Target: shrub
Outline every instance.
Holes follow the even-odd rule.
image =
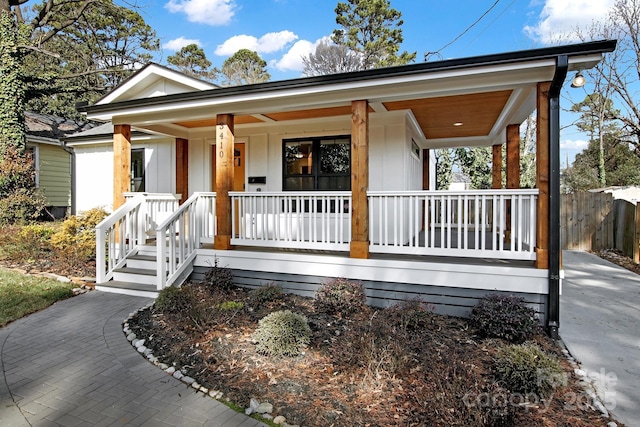
[[[366,296],[364,292],[364,287],[361,283],[342,278],[336,278],[322,285],[316,293],[314,303],[316,310],[330,314],[337,314],[348,315],[359,311],[366,306]]]
[[[499,350],[495,360],[494,369],[497,379],[503,383],[511,392],[527,394],[532,393],[545,398],[561,380],[563,372],[558,360],[550,356],[543,351],[534,343],[525,343],[510,345]]]
[[[54,226],[50,223],[42,224],[40,222],[21,226],[16,225],[6,226],[0,230],[0,258],[16,261],[34,260],[41,258],[46,258],[50,256],[51,246],[49,242],[49,238],[55,230]]]
[[[227,268],[218,266],[219,259],[215,257],[214,266],[208,269],[205,274],[203,283],[207,286],[211,288],[215,288],[223,290],[230,290],[234,287],[233,274],[231,270]]]
[[[388,316],[399,324],[403,330],[416,331],[421,330],[428,325],[432,323],[434,306],[418,299],[412,299],[395,304],[391,307],[386,309]]]
[[[98,208],[94,208],[80,215],[70,216],[63,222],[61,227],[51,236],[51,244],[60,255],[72,262],[85,262],[95,257],[96,245],[96,237],[95,228],[108,214],[104,209]]]
[[[274,283],[270,283],[251,290],[249,294],[249,299],[251,303],[255,305],[259,305],[271,302],[276,301],[282,298],[283,294],[282,287]]]
[[[310,343],[311,332],[306,317],[299,314],[294,313],[289,310],[284,310],[271,313],[260,320],[259,325],[253,335],[253,339],[257,342],[257,352],[267,355],[279,357],[286,356],[296,356],[301,354],[304,349]]]
[[[13,147],[5,146],[0,154],[0,224],[24,223],[36,220],[42,213],[46,204],[45,197],[35,188],[35,169],[31,158]]]
[[[515,343],[519,343],[531,338],[536,333],[539,328],[539,323],[534,310],[526,305],[523,298],[511,295],[490,294],[482,298],[471,311],[470,320],[471,324],[477,328],[482,336],[491,337],[502,338]]]
[[[185,286],[181,288],[171,286],[161,290],[159,293],[154,305],[155,309],[162,312],[171,313],[177,313],[184,312],[190,309],[194,302],[193,293],[185,290],[189,287]]]

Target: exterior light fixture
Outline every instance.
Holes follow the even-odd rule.
[[[456,127],[463,126],[463,122],[456,122],[452,124]]]
[[[574,88],[579,88],[585,85],[586,80],[581,71],[578,71],[572,82],[571,87]]]

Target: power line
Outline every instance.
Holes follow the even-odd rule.
[[[483,14],[460,34],[452,40],[436,51],[434,52],[426,52],[424,56],[425,62],[429,56],[434,55],[439,55],[441,58],[441,51],[445,49],[454,43],[463,36],[476,25],[489,13],[497,6],[500,0],[496,0],[490,8],[486,10]]]

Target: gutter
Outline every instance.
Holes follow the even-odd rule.
[[[550,337],[555,340],[559,339],[558,331],[560,324],[560,279],[561,259],[560,236],[560,98],[560,92],[568,71],[568,55],[559,55],[556,59],[556,68],[549,92],[549,169],[550,173],[549,180],[549,286],[547,331]]]
[[[75,152],[72,148],[67,146],[67,141],[64,140],[60,141],[60,145],[64,151],[70,154],[70,168],[71,186],[70,215],[76,215],[76,181],[75,177],[76,173],[76,159]]]

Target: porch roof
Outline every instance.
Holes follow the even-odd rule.
[[[293,120],[336,118],[351,115],[351,100],[368,99],[371,114],[406,110],[414,116],[429,147],[446,147],[500,144],[505,125],[522,123],[536,107],[536,83],[553,80],[557,56],[566,55],[569,60],[569,71],[588,69],[597,63],[604,53],[614,51],[616,41],[605,40],[593,42],[385,68],[224,88],[197,89],[160,96],[146,94],[139,88],[148,85],[142,70],[139,77],[131,79],[94,105],[78,108],[91,119],[111,121],[115,124],[129,124],[139,129],[187,138],[194,130],[214,127],[216,114],[234,114],[235,127],[267,125]]]

